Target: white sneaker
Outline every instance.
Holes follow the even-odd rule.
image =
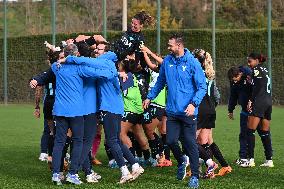
[[[130,173],[126,175],[122,175],[120,180],[119,183],[119,184],[123,184],[130,181],[134,180],[132,174]]]
[[[56,173],[53,173],[52,178],[52,182],[56,185],[62,185],[62,182],[60,178],[60,174]]]
[[[144,169],[138,164],[138,166],[132,166],[132,172],[133,180],[134,180],[140,176],[140,175],[144,173]]]
[[[92,170],[91,171],[94,177],[98,180],[100,180],[102,178],[101,175],[100,175]]]
[[[87,175],[86,178],[87,183],[97,183],[98,181],[98,180],[92,172],[91,174]]]
[[[47,161],[48,159],[48,154],[46,153],[41,153],[38,159],[41,161]]]
[[[271,160],[267,160],[262,164],[259,166],[264,167],[271,167],[269,168],[274,167],[273,161]]]
[[[255,163],[253,158],[249,159],[242,160],[244,159],[242,159],[239,165],[242,167],[255,167]]]

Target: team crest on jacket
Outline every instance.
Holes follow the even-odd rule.
[[[259,75],[259,71],[258,70],[254,70],[254,76],[258,76]]]

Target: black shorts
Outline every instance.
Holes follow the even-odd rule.
[[[44,101],[43,109],[44,119],[52,120],[53,119],[52,110],[53,112],[54,101],[55,101],[54,97],[46,97]]]
[[[152,119],[155,119],[156,118],[160,121],[162,121],[162,117],[165,116],[165,108],[153,106],[151,106],[152,110]]]
[[[124,112],[124,115],[122,117],[122,121],[125,122],[129,122],[135,125],[138,124],[142,124],[143,120],[143,114],[139,114],[131,112]]]
[[[252,112],[249,114],[252,116],[258,117],[264,119],[271,120],[272,109],[272,105],[267,105],[264,103],[262,104],[252,104]]]
[[[198,115],[197,124],[197,129],[208,129],[215,128],[216,114],[200,114]]]
[[[148,124],[152,123],[153,115],[153,108],[151,105],[149,108],[145,109],[143,115],[143,119],[142,124]]]

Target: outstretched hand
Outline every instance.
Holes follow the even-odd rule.
[[[147,47],[143,45],[144,46],[140,46],[142,47],[140,48],[143,53],[151,54],[152,53],[150,49]]]

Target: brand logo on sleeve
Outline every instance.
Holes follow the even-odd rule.
[[[185,71],[186,67],[187,66],[182,66],[183,71]]]

